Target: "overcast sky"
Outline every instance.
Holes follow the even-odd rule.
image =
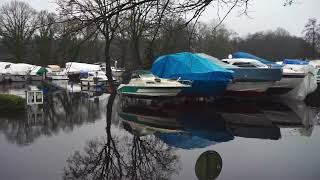
[[[236,9],[232,11],[230,15],[225,19],[224,24],[229,28],[236,32],[241,36],[243,36],[249,33],[254,33],[258,31],[270,30],[274,30],[278,27],[284,28],[292,34],[297,36],[301,36],[301,34],[308,19],[309,18],[317,18],[320,24],[320,0],[297,0],[297,3],[291,6],[283,7],[284,0],[251,0],[249,8],[249,17],[245,16],[239,16],[240,9]],[[38,10],[42,9],[46,9],[51,11],[55,11],[56,6],[53,2],[56,0],[22,0],[29,3],[33,7]],[[202,21],[209,22],[216,18],[217,18],[217,12],[215,7],[209,6],[200,19]],[[1,0],[0,5],[6,2],[8,2],[11,0]],[[224,10],[220,10],[221,17]]]

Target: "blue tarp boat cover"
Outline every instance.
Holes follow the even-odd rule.
[[[283,64],[288,64],[303,65],[308,65],[309,63],[309,61],[305,61],[297,59],[284,59]]]
[[[170,133],[164,133],[156,134],[162,141],[171,146],[184,149],[204,148],[208,146],[213,145],[217,143],[229,141],[234,139],[234,136],[226,130],[225,122],[218,114],[209,116],[197,114],[187,114],[187,115],[177,118],[177,122],[182,125],[185,131],[184,132]]]
[[[233,77],[233,71],[224,68],[220,66],[215,64],[211,61],[198,55],[187,52],[179,53],[161,56],[154,62],[151,70],[153,74],[159,77],[164,78],[180,78],[183,80],[189,80],[218,81],[229,82]]]
[[[233,139],[233,136],[223,132],[197,132],[195,135],[193,131],[192,133],[166,133],[156,134],[156,136],[162,140],[162,141],[171,146],[183,149],[187,149],[204,148],[218,143],[223,142],[229,141]]]

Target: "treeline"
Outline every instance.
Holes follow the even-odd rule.
[[[274,31],[267,31],[250,34],[244,37],[239,37],[236,32],[232,31],[223,25],[217,26],[217,23],[189,23],[179,15],[171,14],[166,17],[161,19],[161,26],[156,27],[147,21],[140,17],[132,19],[132,15],[136,15],[140,13],[137,11],[127,18],[123,18],[112,39],[110,46],[110,53],[111,61],[118,61],[118,66],[129,68],[149,68],[154,60],[159,56],[166,54],[186,51],[197,52],[202,52],[220,58],[225,58],[231,53],[237,51],[243,51],[251,53],[261,57],[276,61],[286,58],[314,58],[319,57],[319,50],[314,54],[313,49],[315,49],[307,39],[291,35],[288,31],[280,28]],[[81,31],[69,30],[80,26],[78,20],[68,21],[62,21],[61,14],[56,14],[45,11],[37,12],[25,2],[13,1],[3,5],[0,10],[0,61],[21,62],[43,65],[54,64],[64,65],[65,62],[71,61],[86,62],[90,63],[97,62],[103,62],[105,59],[105,36],[103,36],[97,31],[95,26],[86,25]],[[24,23],[16,24],[14,28],[10,23],[10,18],[17,18],[16,21],[25,21]],[[19,16],[13,16],[10,14],[18,13]]]

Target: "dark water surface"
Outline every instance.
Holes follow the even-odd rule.
[[[201,177],[217,177],[217,179],[288,179],[293,180],[307,179],[316,180],[320,179],[320,121],[318,116],[319,108],[308,106],[303,102],[295,102],[276,98],[272,99],[255,101],[223,100],[213,104],[198,103],[194,104],[188,103],[157,102],[116,97],[106,94],[95,95],[90,93],[79,92],[78,87],[74,86],[68,91],[45,87],[39,84],[27,85],[18,83],[8,86],[0,85],[0,93],[8,93],[24,96],[24,90],[41,89],[45,91],[45,104],[40,106],[28,107],[25,113],[5,112],[0,112],[0,180],[87,179],[197,179],[197,175]],[[206,151],[214,152],[215,162],[198,157]]]

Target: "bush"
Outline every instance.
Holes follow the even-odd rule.
[[[25,109],[25,103],[26,103],[25,99],[19,96],[8,94],[0,94],[0,111],[21,111]]]

